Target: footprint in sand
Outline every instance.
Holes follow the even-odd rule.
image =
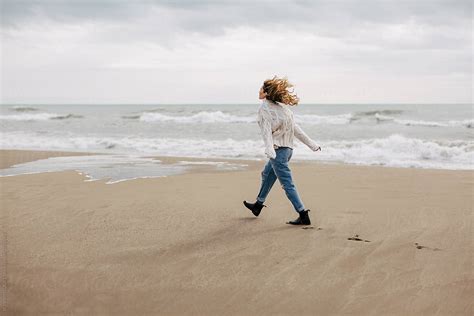
[[[359,236],[360,235],[356,234],[352,237],[346,239],[356,241],[370,242],[370,240],[366,240],[359,238]]]
[[[302,227],[302,229],[313,229],[316,227],[312,226],[304,226],[306,227]],[[323,230],[321,229],[323,228],[320,227],[316,228],[316,230]]]
[[[442,249],[438,248],[433,248],[425,246],[420,245],[416,242],[413,244],[415,245],[417,249],[426,249],[434,251],[439,251]]]

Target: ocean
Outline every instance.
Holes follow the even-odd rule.
[[[54,150],[116,154],[135,157],[146,156],[170,156],[261,160],[265,159],[263,143],[256,120],[256,114],[261,101],[257,100],[254,104],[213,104],[103,105],[1,105],[0,121],[2,136],[0,142],[0,149]],[[311,138],[321,145],[322,151],[313,152],[303,144],[297,141],[292,160],[303,161],[309,160],[327,163],[339,162],[351,164],[460,170],[473,169],[474,136],[473,104],[300,104],[293,108],[296,121]]]

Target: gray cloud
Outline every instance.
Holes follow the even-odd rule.
[[[172,11],[179,22],[181,28],[212,33],[213,29],[242,24],[255,25],[281,23],[290,23],[320,25],[339,25],[344,28],[359,22],[365,22],[386,24],[402,22],[410,17],[416,17],[421,23],[432,24],[449,24],[458,21],[472,18],[472,0],[445,0],[413,1],[409,0],[375,1],[335,1],[325,0],[305,1],[301,0],[233,1],[197,1],[193,0],[171,1],[125,1],[103,0],[99,1],[53,0],[40,1],[36,0],[2,0],[2,25],[7,26],[19,25],[26,20],[41,18],[45,17],[66,23],[75,23],[85,20],[96,20],[107,21],[137,19],[156,8],[165,8]]]
[[[411,20],[427,28],[433,29],[431,34],[422,34],[423,38],[412,44],[403,38],[391,43],[382,39],[367,38],[371,43],[385,46],[389,48],[402,48],[431,49],[452,47],[459,48],[471,45],[472,2],[468,0],[450,1],[446,0],[414,1],[405,0],[393,1],[276,1],[121,1],[76,1],[58,0],[41,1],[3,0],[2,5],[2,25],[4,29],[19,28],[26,23],[30,24],[47,19],[58,23],[71,24],[98,22],[117,26],[116,34],[106,34],[101,40],[108,41],[151,41],[170,48],[176,46],[176,34],[189,33],[198,33],[210,36],[222,36],[229,29],[241,26],[247,26],[271,30],[278,25],[290,28],[296,32],[308,32],[320,36],[346,39],[350,42],[364,43],[365,37],[359,35],[367,30],[406,23]]]
[[[414,19],[417,23],[428,26],[446,25],[459,30],[468,30],[472,19],[472,0],[445,0],[413,1],[409,0],[387,1],[297,1],[283,0],[269,1],[197,1],[193,0],[175,1],[124,1],[104,0],[100,1],[50,0],[45,1],[31,0],[2,0],[2,25],[4,29],[21,27],[25,23],[34,24],[37,20],[47,19],[60,23],[71,24],[87,22],[119,23],[124,25],[124,36],[129,35],[128,40],[155,40],[158,36],[165,45],[170,43],[169,39],[174,33],[187,32],[202,33],[211,36],[218,36],[224,34],[226,29],[238,27],[243,25],[270,29],[276,25],[284,25],[297,31],[309,32],[322,36],[354,40],[354,33],[365,27],[375,28],[381,26],[405,23],[408,19]],[[456,46],[467,40],[451,34],[440,33],[439,39],[424,43],[430,48],[440,44]]]
[[[3,85],[6,91],[20,91],[20,85],[30,82],[24,78],[36,70],[46,74],[55,82],[54,73],[80,72],[83,78],[87,77],[87,69],[91,69],[90,75],[100,76],[102,85],[119,77],[122,85],[128,82],[124,73],[133,71],[135,77],[165,85],[167,90],[174,89],[170,83],[180,81],[174,77],[193,72],[194,78],[202,76],[201,82],[224,84],[225,80],[240,82],[247,76],[277,73],[291,73],[309,82],[321,82],[312,74],[341,76],[333,82],[352,82],[356,78],[388,77],[394,97],[398,95],[392,76],[404,77],[400,85],[423,80],[428,87],[430,83],[437,94],[445,83],[437,76],[453,77],[460,88],[448,93],[457,93],[472,81],[472,2],[468,0],[328,1],[309,0],[227,1],[143,1],[1,0],[1,33],[3,41]],[[32,82],[31,95],[40,92],[38,82]],[[75,91],[69,78],[71,96],[83,94]],[[220,92],[223,96],[233,83],[229,82]],[[205,87],[201,86],[196,92],[206,94]],[[235,73],[242,73],[232,79],[225,79]],[[151,98],[153,89],[144,88]],[[31,78],[41,78],[39,72]],[[91,88],[91,94],[99,92]],[[461,97],[450,95],[454,100]],[[313,95],[315,101],[319,95]]]

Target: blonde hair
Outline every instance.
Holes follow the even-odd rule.
[[[288,91],[287,89],[294,86],[290,83],[286,77],[280,79],[275,76],[271,79],[264,80],[263,87],[263,91],[267,94],[266,99],[276,102],[280,102],[289,105],[294,106],[298,104],[299,100],[296,94],[293,95],[294,91]]]

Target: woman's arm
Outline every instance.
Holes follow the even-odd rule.
[[[314,151],[321,150],[321,147],[317,144],[303,131],[299,125],[295,122],[294,134],[297,139],[298,139],[307,146]]]
[[[273,146],[273,142],[272,133],[271,122],[265,112],[261,107],[258,112],[257,121],[260,128],[262,137],[265,145],[265,153],[268,158],[272,158],[272,159],[276,158],[276,154],[275,150]]]

